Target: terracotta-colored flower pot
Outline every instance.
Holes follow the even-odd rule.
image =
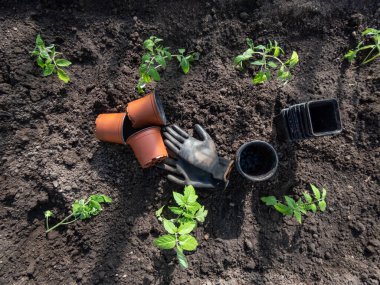
[[[167,121],[161,101],[158,96],[154,93],[150,93],[142,98],[129,102],[126,109],[129,119],[131,120],[133,128],[139,128],[149,126],[159,126],[166,125]]]
[[[138,161],[142,168],[146,168],[151,166],[163,160],[168,157],[168,154],[161,135],[160,127],[149,127],[135,133],[128,138],[127,142],[131,147]]]
[[[121,144],[125,144],[126,136],[126,131],[125,133],[126,125],[128,122],[128,118],[125,113],[111,113],[109,114],[101,114],[97,116],[96,123],[96,136],[99,140],[103,141],[116,143]]]

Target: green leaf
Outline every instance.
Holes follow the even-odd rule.
[[[277,66],[277,64],[275,62],[271,61],[270,61],[267,63],[269,67],[276,68]]]
[[[287,81],[291,79],[291,73],[289,71],[285,71],[285,70],[284,66],[281,66],[280,70],[279,70],[277,75],[278,79],[283,81]]]
[[[181,225],[178,229],[178,233],[182,235],[187,234],[188,234],[193,231],[193,230],[196,226],[196,222],[188,222],[186,223]]]
[[[44,60],[39,56],[37,59],[37,64],[42,68],[46,67],[45,66]]]
[[[277,204],[277,200],[275,196],[268,196],[264,197],[261,197],[261,201],[265,203],[265,205],[270,206],[276,205]]]
[[[181,208],[177,207],[169,207],[171,206],[167,207],[171,210],[170,211],[174,213],[174,214],[181,215],[183,211]]]
[[[90,200],[88,204],[88,206],[89,214],[94,216],[100,213],[102,210],[100,203],[96,201],[92,200]]]
[[[309,208],[313,213],[316,213],[317,211],[317,206],[315,204],[311,204],[310,203]]]
[[[285,195],[284,198],[287,203],[287,204],[290,208],[294,209],[298,208],[298,206],[294,199],[290,197]]]
[[[251,63],[251,64],[261,66],[265,64],[266,63],[262,60],[257,60],[252,62]]]
[[[164,227],[167,232],[171,234],[175,234],[176,233],[178,229],[177,228],[174,224],[174,223],[168,220],[164,219],[163,222]]]
[[[149,69],[147,73],[156,81],[160,81],[160,76],[156,69],[153,67],[149,68]]]
[[[46,218],[48,218],[53,216],[54,215],[52,211],[48,210],[44,212],[45,219]]]
[[[58,66],[62,67],[66,67],[71,65],[72,63],[70,61],[63,59],[58,59],[55,61]]]
[[[311,196],[306,192],[304,192],[303,195],[304,196],[306,201],[309,203],[311,203],[313,200]]]
[[[265,72],[259,71],[254,77],[252,80],[253,84],[256,85],[264,83],[266,80],[267,82],[267,76]]]
[[[299,58],[297,52],[293,51],[290,59],[284,63],[286,64],[291,68],[292,68],[299,62]]]
[[[293,210],[289,207],[281,203],[277,203],[274,207],[277,211],[285,215],[289,215],[289,216],[293,214]]]
[[[203,206],[196,212],[195,219],[197,220],[201,223],[203,223],[204,222],[206,217],[208,213],[208,210],[205,210],[204,206]]]
[[[326,189],[323,188],[322,190],[322,194],[321,199],[324,200],[325,200],[326,196],[327,196],[327,192]]]
[[[180,250],[178,246],[176,252],[177,253],[177,257],[179,264],[181,268],[186,269],[188,268],[188,262],[185,255],[183,253],[181,248]]]
[[[380,31],[373,28],[368,28],[366,29],[362,32],[362,36],[371,35],[375,35],[380,33]]]
[[[69,76],[67,74],[64,70],[60,69],[57,69],[57,72],[59,79],[66,83],[68,83],[70,80]]]
[[[357,55],[357,51],[349,50],[349,52],[344,55],[344,58],[348,60],[350,62],[351,62],[355,59]]]
[[[195,212],[199,210],[201,207],[201,205],[197,202],[193,202],[195,203],[187,203],[185,207],[187,207],[185,208],[191,212],[191,213],[195,214]]]
[[[311,188],[314,194],[314,196],[318,201],[321,197],[321,195],[319,189],[314,185],[310,183]]]
[[[171,249],[175,247],[176,243],[176,239],[174,235],[164,235],[154,240],[154,243],[158,248],[163,249]]]
[[[36,38],[36,44],[37,46],[42,47],[44,48],[45,46],[43,41],[40,35],[38,34]]]
[[[40,55],[41,57],[46,59],[50,59],[50,57],[47,51],[43,49],[40,49]]]
[[[183,195],[177,192],[173,192],[173,196],[176,202],[179,206],[181,206],[185,205],[186,201]]]
[[[145,73],[143,73],[142,76],[142,81],[144,81],[145,83],[149,83],[153,80],[152,79],[149,74]]]
[[[155,213],[156,218],[157,217],[160,217],[165,206],[162,206],[162,207],[158,209]]]
[[[179,238],[179,243],[184,250],[186,250],[191,251],[196,249],[198,245],[198,243],[196,239],[192,236],[187,234],[185,235],[181,235]]]
[[[189,72],[190,66],[189,61],[184,57],[182,57],[180,64],[181,67],[185,75],[186,74]]]
[[[276,46],[272,49],[274,49],[273,55],[274,57],[278,57],[280,54],[280,48],[277,46]]]
[[[323,200],[321,201],[319,201],[318,205],[320,209],[322,212],[326,210],[326,206],[327,206],[325,201]]]
[[[152,52],[153,52],[153,50],[155,43],[150,39],[146,40],[145,40],[143,44],[144,48]]]
[[[149,62],[151,57],[151,54],[149,53],[145,54],[142,56],[141,62],[144,63]],[[145,65],[146,67],[146,64]]]
[[[184,54],[185,50],[186,49],[178,49],[178,51],[180,54]]]
[[[50,63],[48,64],[46,64],[44,68],[43,73],[44,76],[48,76],[52,74],[54,70],[54,65]]]
[[[302,222],[301,212],[297,210],[295,210],[294,213],[295,219],[296,217],[297,222],[301,224]]]
[[[161,65],[162,68],[166,68],[166,62],[164,58],[160,55],[157,55],[155,58],[156,62],[160,65]]]
[[[95,194],[97,195],[92,195],[90,196],[90,200],[96,201],[100,203],[111,203],[112,201],[113,200],[109,197],[105,195],[101,194]]]
[[[262,50],[263,51],[267,48],[263,45],[257,45],[257,47],[256,45],[254,49],[257,50]]]
[[[252,48],[253,48],[254,44],[252,39],[248,38],[246,38],[246,42],[249,47]]]
[[[188,203],[192,203],[196,202],[196,201],[198,197],[196,194],[194,187],[191,185],[184,187],[184,197],[186,202]]]

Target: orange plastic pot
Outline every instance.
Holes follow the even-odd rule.
[[[125,126],[128,120],[126,113],[111,113],[109,114],[101,114],[97,116],[96,123],[96,136],[99,140],[103,141],[116,143],[121,144],[125,144],[126,137],[125,136]]]
[[[161,135],[160,127],[150,127],[139,131],[130,136],[127,140],[127,142],[131,147],[138,161],[142,168],[146,168],[151,166],[163,160],[168,157],[168,154]]]
[[[128,103],[126,110],[129,118],[132,123],[133,128],[139,128],[149,126],[159,126],[166,125],[167,121],[161,101],[158,96],[154,93],[150,93],[142,98],[141,98]]]

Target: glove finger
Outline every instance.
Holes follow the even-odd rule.
[[[194,125],[194,128],[198,135],[200,136],[201,140],[205,141],[206,140],[211,137],[209,135],[199,124],[195,124],[197,125]]]
[[[167,171],[174,173],[180,174],[178,170],[175,168],[167,164],[164,163],[158,167],[160,168]]]
[[[175,131],[170,127],[168,127],[167,126],[166,131],[169,133],[178,141],[181,143],[183,143],[185,140],[185,138],[183,137]]]
[[[169,180],[177,184],[182,185],[186,185],[185,180],[181,179],[176,176],[172,175],[169,175],[167,176],[168,180]]]
[[[179,148],[175,146],[172,142],[166,139],[165,141],[164,139],[164,143],[166,147],[176,155],[178,155],[180,150]]]
[[[171,134],[167,132],[163,132],[164,137],[166,138],[175,145],[179,147],[177,148],[180,148],[182,144],[171,135]]]
[[[195,182],[192,181],[191,184],[193,187],[198,188],[206,188],[210,189],[211,188],[215,188],[214,185],[210,184],[212,183]]]
[[[178,125],[174,124],[172,125],[172,129],[178,133],[180,135],[186,139],[190,137],[189,136],[183,129],[181,129]]]
[[[176,167],[176,160],[171,158],[166,158],[164,161],[164,163],[173,167]]]

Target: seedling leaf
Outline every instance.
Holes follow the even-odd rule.
[[[182,225],[178,228],[178,233],[182,235],[184,234],[188,234],[193,231],[194,227],[195,229],[196,223],[194,222],[188,222]]]
[[[174,223],[168,220],[164,219],[163,222],[164,227],[167,232],[171,234],[175,234],[178,230],[176,226],[175,227]]]
[[[181,206],[185,205],[186,201],[183,195],[177,192],[173,192],[173,196],[176,202],[179,206]]]
[[[69,76],[67,74],[64,70],[60,69],[57,69],[57,72],[59,79],[66,83],[68,83],[70,80]]]
[[[322,197],[321,196],[319,189],[314,185],[310,183],[311,188],[313,192],[315,198],[318,200]]]
[[[64,67],[70,66],[72,63],[70,61],[63,59],[57,59],[56,62],[57,66]]]
[[[322,201],[319,201],[318,205],[319,207],[322,212],[326,210],[326,203],[323,199]]]
[[[192,251],[196,249],[198,245],[198,244],[197,240],[193,237],[187,234],[185,235],[181,235],[179,238],[179,243],[184,250]]]
[[[164,235],[154,240],[154,244],[161,249],[171,249],[175,247],[176,243],[176,239],[174,235]]]
[[[179,262],[180,267],[184,269],[187,269],[188,267],[188,262],[185,255],[183,254],[182,250],[179,250],[177,246],[176,254],[177,252],[177,258]]]
[[[265,205],[270,206],[276,205],[277,204],[277,200],[275,196],[269,196],[265,197],[261,197],[261,201],[265,203]]]
[[[48,218],[54,216],[53,212],[49,210],[45,211],[44,214],[45,218]]]

